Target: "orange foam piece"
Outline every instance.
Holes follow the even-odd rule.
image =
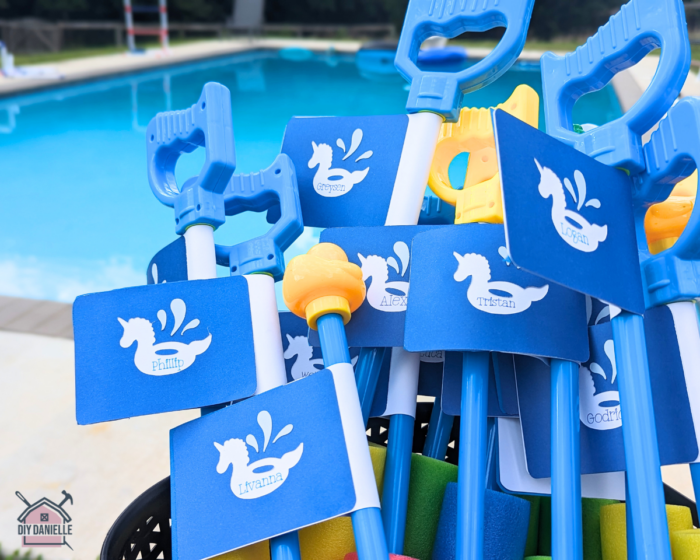
[[[310,327],[316,329],[316,319],[326,313],[339,313],[346,324],[350,319],[350,315],[363,303],[366,293],[366,288],[360,267],[348,261],[347,255],[339,246],[329,243],[320,243],[310,249],[307,254],[298,256],[291,260],[287,266],[283,282],[283,299],[290,310],[298,316],[306,319]]]

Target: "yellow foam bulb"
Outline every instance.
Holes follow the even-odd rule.
[[[700,528],[674,532],[671,536],[672,556],[674,560],[700,560]]]
[[[298,256],[291,260],[287,266],[283,281],[283,296],[285,303],[294,314],[305,319],[311,328],[316,329],[317,319],[325,314],[334,313],[341,315],[345,324],[350,320],[352,314],[364,301],[366,290],[360,267],[348,261],[347,256],[339,246],[329,243],[320,243],[310,249],[306,255]]]
[[[603,560],[627,560],[626,517],[626,504],[621,503],[603,506],[600,511],[601,539]],[[693,528],[690,509],[684,506],[666,505],[666,510],[669,533],[672,540],[674,534],[679,531],[685,531]],[[677,559],[674,553],[673,558]]]
[[[686,179],[678,183],[667,200],[661,203],[651,206],[647,212],[644,222],[650,253],[657,254],[673,246],[681,235],[689,220],[694,207],[698,183],[698,174],[697,170]]]
[[[491,108],[462,108],[458,123],[445,123],[441,129],[429,176],[429,184],[434,193],[444,201],[455,206],[455,224],[477,222],[503,223],[503,210],[491,114]],[[539,97],[533,89],[526,85],[519,85],[509,99],[494,108],[503,110],[534,127],[538,127],[539,117]],[[470,155],[464,187],[460,190],[452,189],[448,173],[451,162],[457,155],[467,151]]]

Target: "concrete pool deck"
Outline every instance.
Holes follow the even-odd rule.
[[[62,75],[64,79],[9,78],[0,76],[0,98],[87,81],[132,73],[143,72],[169,66],[179,65],[261,49],[276,49],[294,47],[306,48],[318,52],[333,50],[340,53],[355,53],[362,45],[361,41],[335,40],[252,38],[241,39],[224,39],[199,41],[171,47],[167,56],[157,50],[149,51],[141,56],[124,53],[80,58],[36,66],[50,66]],[[641,96],[653,77],[659,60],[658,56],[648,56],[638,64],[614,77],[612,83],[624,111],[628,110]],[[680,96],[700,95],[700,83],[695,74],[691,72]],[[545,51],[533,50],[524,50],[518,60],[538,62]],[[467,47],[470,57],[479,59],[485,57],[492,51],[487,48]],[[565,53],[555,52],[560,55]]]

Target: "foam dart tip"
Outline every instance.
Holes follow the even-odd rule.
[[[603,560],[627,560],[626,509],[626,504],[620,503],[605,506],[601,508],[600,515],[602,554]],[[689,508],[684,506],[666,505],[666,510],[669,533],[671,536],[678,531],[685,531],[693,528],[691,512]]]
[[[672,555],[674,560],[700,560],[700,529],[691,529],[678,531],[671,534],[671,541]]]
[[[316,329],[317,318],[330,313],[340,314],[345,325],[349,322],[351,315],[365,300],[366,290],[360,267],[348,261],[347,254],[338,246],[331,243],[320,243],[310,249],[307,254],[298,256],[291,260],[287,267],[283,281],[283,296],[285,303],[294,314],[306,320],[310,328]]]
[[[651,206],[647,212],[644,223],[650,253],[654,255],[672,247],[681,235],[689,220],[694,207],[698,182],[698,174],[697,169],[693,174],[677,184],[666,201]]]

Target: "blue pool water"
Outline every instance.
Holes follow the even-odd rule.
[[[279,151],[286,123],[294,115],[358,115],[403,113],[407,95],[404,81],[396,74],[373,76],[359,72],[353,56],[317,55],[305,61],[285,60],[273,51],[260,51],[0,100],[0,154],[3,219],[0,228],[0,294],[70,301],[80,294],[145,283],[145,268],[155,252],[175,239],[173,212],[155,200],[146,177],[145,126],[159,110],[186,108],[197,101],[203,84],[217,80],[231,89],[238,172],[258,171],[270,164]],[[465,106],[490,106],[506,100],[517,85],[525,82],[541,93],[539,68],[531,65],[517,65],[497,82],[465,98]],[[585,97],[575,106],[575,122],[602,124],[622,114],[611,87]],[[230,219],[215,235],[218,243],[231,244],[262,234],[268,227],[262,214],[248,214]],[[180,180],[196,174],[203,159],[200,150],[180,160],[177,171]],[[308,248],[314,241],[314,233],[309,229],[288,253],[288,258]]]

